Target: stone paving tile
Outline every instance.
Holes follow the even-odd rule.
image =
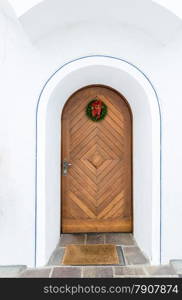
[[[163,265],[159,266],[146,266],[145,269],[148,274],[154,276],[164,276],[169,275],[169,276],[173,275],[177,275],[173,268],[169,265]]]
[[[20,272],[21,272],[28,268],[27,267],[23,265],[17,265],[12,266],[0,266],[0,278],[14,278],[19,276]]]
[[[133,238],[132,234],[122,233],[106,233],[105,240],[106,238],[106,243],[113,244],[121,245],[126,246],[131,246],[136,245],[136,244]]]
[[[117,276],[142,276],[146,275],[145,271],[143,267],[127,267],[123,266],[125,267],[114,267],[114,274],[115,278]]]
[[[172,268],[173,267],[177,274],[182,274],[182,260],[171,260],[170,265],[171,263]]]
[[[80,278],[81,276],[81,267],[56,267],[55,269],[54,267],[51,278]]]
[[[126,266],[127,264],[129,265],[148,264],[149,262],[145,256],[143,254],[138,247],[123,247],[124,257],[125,255]]]
[[[113,276],[113,271],[112,267],[84,267],[83,270],[83,278],[112,278]]]
[[[44,268],[40,269],[27,269],[24,273],[23,271],[20,275],[20,278],[49,278],[50,272],[51,272],[51,268]]]
[[[84,234],[62,234],[61,237],[60,241],[58,246],[61,247],[72,244],[84,244],[86,235]]]
[[[58,247],[53,253],[48,263],[48,266],[53,266],[62,265],[62,260],[64,255],[65,249],[65,248]]]
[[[87,234],[86,243],[87,244],[104,244],[105,240],[105,234],[97,233],[99,234]]]

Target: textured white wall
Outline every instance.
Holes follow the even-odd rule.
[[[181,18],[182,18],[182,2],[178,0],[151,0],[159,4],[160,5],[161,5],[172,12],[177,16]]]
[[[40,87],[40,71],[37,67],[38,63],[37,55],[31,46],[9,6],[1,3],[0,6],[0,205],[0,264],[23,264],[34,265],[34,244],[35,236],[34,232],[35,224],[35,208],[34,206],[35,200],[34,186],[35,178],[35,107]]]
[[[44,0],[28,0],[24,1],[20,0],[7,0],[12,6],[14,9],[16,13],[16,14],[18,17],[22,15],[28,11],[30,9],[41,2],[42,1]]]

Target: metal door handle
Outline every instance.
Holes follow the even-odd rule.
[[[67,176],[68,171],[68,167],[72,166],[72,164],[67,162],[65,159],[63,162],[63,176]]]

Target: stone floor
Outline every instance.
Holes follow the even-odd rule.
[[[8,266],[0,267],[0,277],[36,278],[70,278],[68,277],[77,278],[105,278],[140,277],[182,277],[182,260],[172,260],[170,265],[152,266],[137,245],[132,235],[133,234],[115,233],[107,233],[105,234],[62,234],[58,245],[51,257],[48,263],[44,268],[38,269],[27,269],[26,266]],[[70,244],[113,244],[117,245],[117,249],[120,248],[122,257],[120,259],[120,265],[114,266],[65,266],[61,263],[64,253],[65,247]]]

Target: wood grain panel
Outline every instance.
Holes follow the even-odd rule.
[[[132,118],[129,106],[123,96],[110,88],[96,85],[86,87],[78,91],[69,98],[64,108],[62,116],[62,163],[64,159],[73,165],[69,167],[67,176],[62,176],[62,202],[61,230],[63,233],[84,232],[132,232]],[[108,113],[104,120],[97,122],[93,122],[86,116],[85,111],[87,104],[96,96],[106,104],[108,108]]]

